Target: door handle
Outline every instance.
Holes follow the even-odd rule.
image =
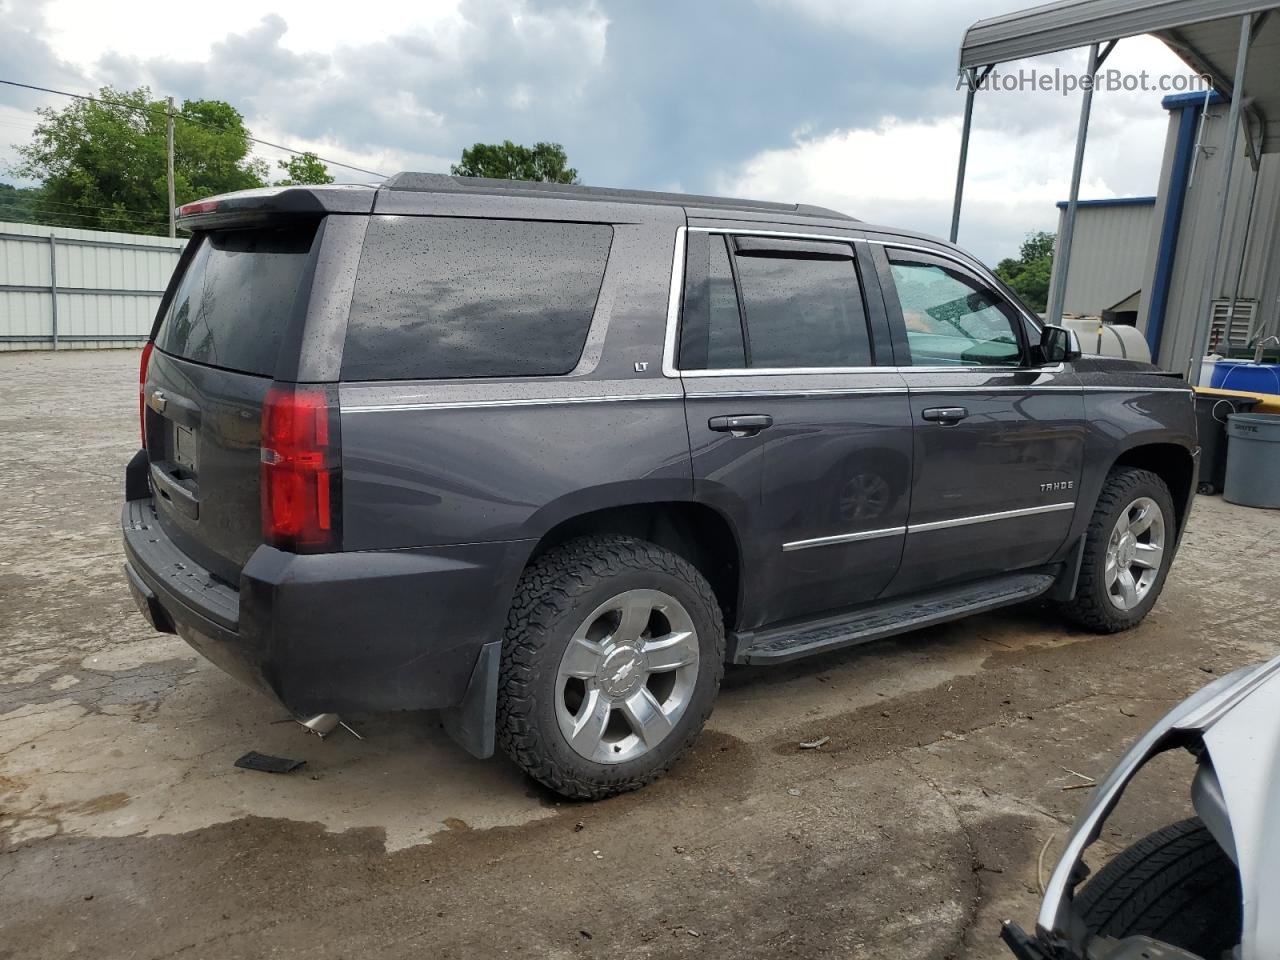
[[[773,418],[768,415],[731,415],[711,417],[708,421],[708,429],[717,432],[726,432],[736,437],[750,437],[756,435],[773,424]]]
[[[924,409],[921,415],[924,421],[935,422],[945,425],[953,425],[968,417],[969,413],[965,407],[936,407]]]
[[[195,402],[166,389],[154,389],[146,399],[147,406],[171,420],[191,428],[199,427],[201,420],[201,410]]]

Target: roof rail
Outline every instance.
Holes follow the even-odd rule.
[[[540,196],[562,199],[711,208],[727,210],[788,213],[807,216],[852,220],[847,214],[818,206],[662,192],[597,187],[571,184],[455,176],[429,173],[403,172],[391,177],[380,186],[384,189],[402,191]]]

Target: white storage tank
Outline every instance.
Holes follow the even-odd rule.
[[[1144,336],[1136,327],[1103,323],[1095,318],[1063,318],[1063,326],[1074,331],[1079,339],[1082,351],[1087,354],[1121,358],[1151,363],[1150,349]]]

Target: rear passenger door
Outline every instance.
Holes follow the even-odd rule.
[[[688,229],[683,311],[676,360],[684,385],[696,491],[734,519],[743,546],[745,586],[740,631],[837,610],[875,599],[897,570],[904,539],[912,456],[909,406],[904,382],[891,365],[887,322],[878,296],[867,303],[855,243],[847,238],[696,227]]]
[[[888,593],[901,594],[1042,564],[1057,558],[1072,522],[1082,463],[1084,431],[1083,390],[1069,366],[1038,364],[1027,333],[1031,326],[1021,312],[973,267],[944,253],[885,244],[877,251],[881,279],[896,337],[896,350],[909,391],[914,434],[914,475],[903,563]]]

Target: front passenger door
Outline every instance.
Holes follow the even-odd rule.
[[[902,594],[1056,561],[1071,525],[1082,465],[1084,430],[1083,390],[1069,366],[1036,364],[1025,335],[1027,325],[1021,313],[972,267],[944,254],[882,244],[878,271],[895,334],[895,352],[908,387],[914,435],[914,472],[903,564],[886,594]]]

